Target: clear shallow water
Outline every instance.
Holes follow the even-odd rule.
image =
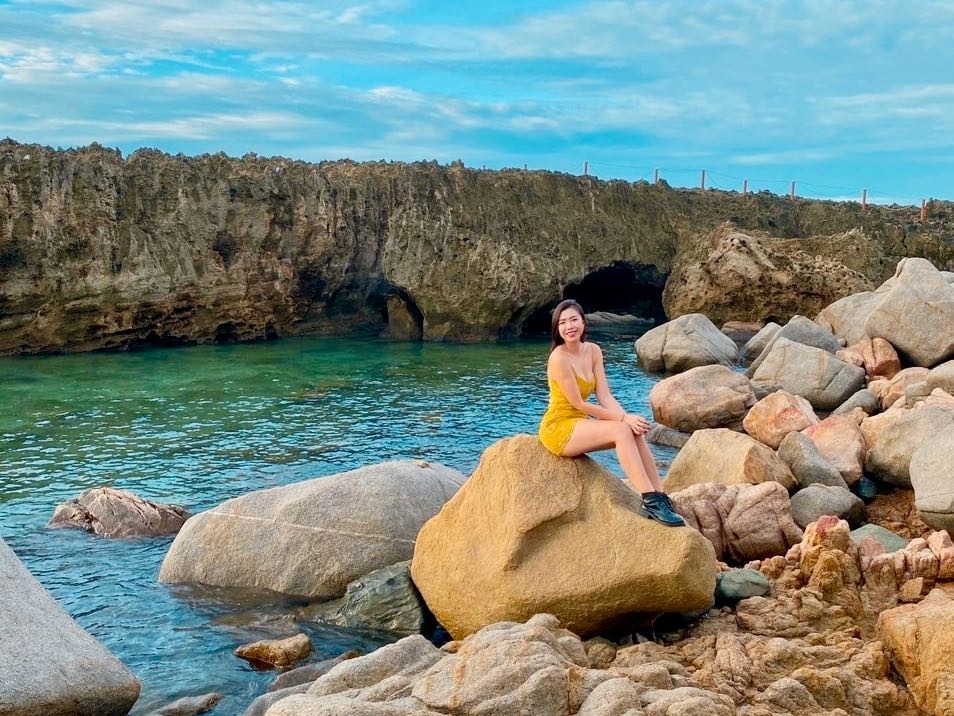
[[[469,475],[484,448],[497,439],[519,432],[533,433],[546,404],[545,364],[548,345],[542,342],[478,345],[446,345],[303,337],[267,343],[0,360],[0,535],[71,615],[126,663],[142,681],[143,691],[134,713],[143,713],[180,696],[218,690],[226,696],[215,713],[238,713],[274,679],[274,672],[257,672],[231,653],[238,644],[294,630],[280,621],[295,605],[258,603],[258,595],[159,585],[155,576],[172,538],[109,541],[76,531],[42,529],[57,504],[93,487],[106,485],[130,490],[149,500],[182,504],[196,512],[243,493],[393,459],[419,458],[446,464]],[[648,415],[648,393],[655,381],[635,368],[631,337],[597,336],[606,353],[607,372],[615,394],[628,409]],[[388,637],[317,625],[308,628],[319,656],[332,657],[350,648],[373,649]],[[610,453],[596,458],[619,474]],[[657,456],[668,461],[674,452],[659,449]]]

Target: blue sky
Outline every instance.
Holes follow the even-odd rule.
[[[737,190],[745,177],[753,188],[785,193],[794,178],[799,195],[857,199],[865,186],[874,200],[916,203],[927,196],[954,199],[954,2],[865,0],[771,2],[758,0],[457,3],[409,0],[301,2],[64,0],[60,2],[0,1],[0,136],[63,147],[96,142],[128,152],[145,145],[169,152],[280,155],[312,161],[325,159],[462,161],[469,166],[513,166],[581,173],[584,160],[598,177],[627,179],[650,178],[655,168],[674,185],[697,185],[700,168],[709,170],[709,185]]]

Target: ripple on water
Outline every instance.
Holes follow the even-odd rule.
[[[148,499],[182,504],[196,512],[238,495],[391,459],[421,458],[469,472],[488,443],[516,432],[534,432],[546,404],[546,344],[530,342],[496,345],[460,346],[307,338],[266,343],[5,360],[0,380],[0,500],[0,534],[72,616],[131,667],[143,683],[143,693],[134,713],[145,713],[177,697],[217,690],[225,694],[222,713],[239,713],[275,675],[256,671],[231,653],[238,644],[267,636],[296,605],[272,594],[265,599],[221,590],[171,588],[157,583],[156,576],[171,539],[107,540],[76,531],[43,529],[56,504],[100,484],[131,490]],[[616,338],[603,342],[610,381],[624,406],[646,413],[652,380],[635,369],[630,340]],[[299,625],[313,637],[318,657],[331,657],[353,648],[374,649],[389,637],[320,625]],[[273,617],[272,621],[243,625],[232,617],[254,608]],[[609,454],[597,458],[618,473]],[[663,450],[658,455],[669,460],[675,451]]]

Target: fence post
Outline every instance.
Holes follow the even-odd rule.
[[[527,171],[528,169],[528,165],[526,162],[524,166],[524,171]]]
[[[862,212],[866,211],[867,207],[867,188],[863,189],[861,204],[861,210]]]
[[[927,218],[926,200],[922,199],[920,214],[920,221],[925,222]]]
[[[706,170],[702,168],[701,173],[701,188],[704,192],[705,188],[706,178]]]
[[[583,168],[583,174],[584,176],[588,176],[588,161],[584,161]]]
[[[790,193],[790,198],[793,202],[795,200],[796,192],[796,182],[792,180],[791,184]]]
[[[743,196],[747,196],[748,192],[748,180],[744,178],[743,182],[743,186],[742,191]]]
[[[654,170],[654,176],[653,183],[654,185],[658,185],[659,181],[659,169],[657,168],[655,169]]]

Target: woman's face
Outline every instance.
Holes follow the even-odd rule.
[[[580,312],[574,307],[568,307],[562,311],[558,320],[558,328],[559,334],[565,342],[569,343],[579,341],[585,327],[584,319]]]

